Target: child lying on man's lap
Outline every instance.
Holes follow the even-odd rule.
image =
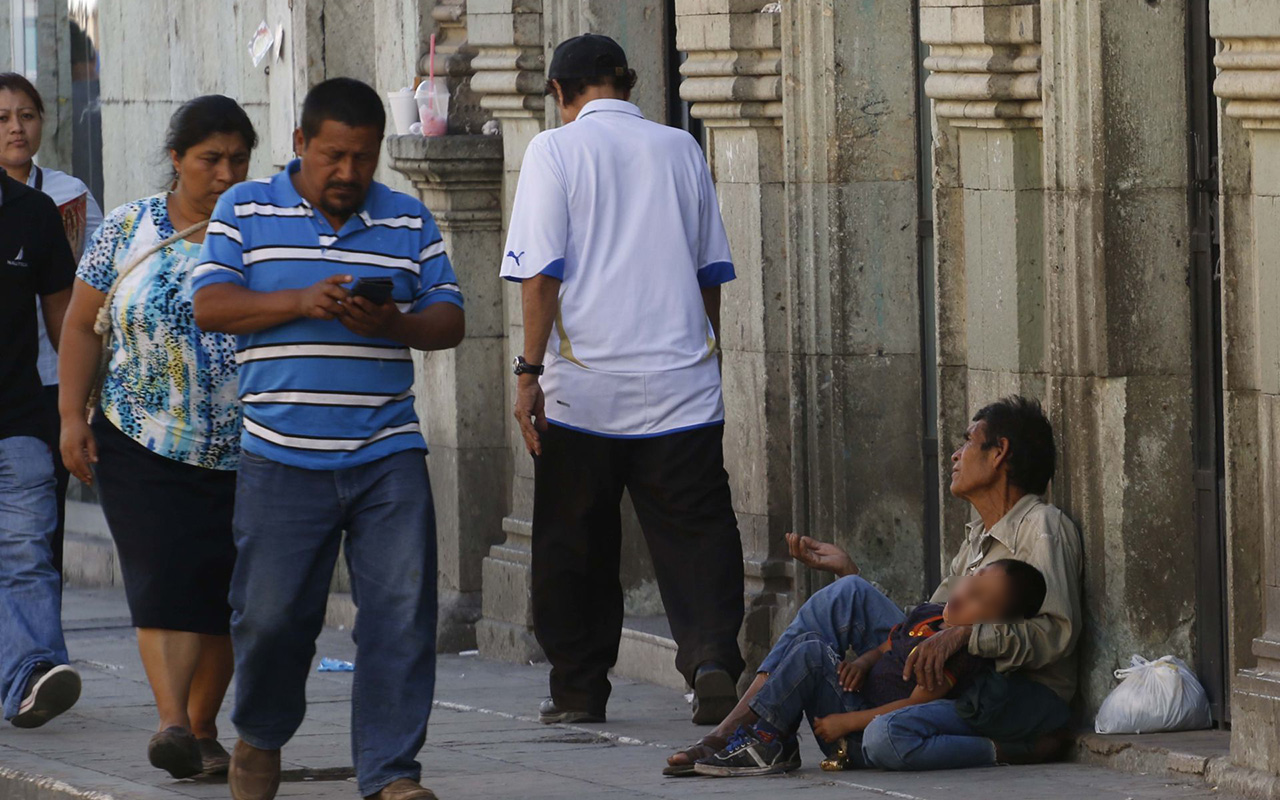
[[[976,676],[993,667],[992,661],[971,655],[965,648],[950,657],[934,687],[921,686],[907,669],[910,654],[929,637],[948,628],[988,622],[1004,622],[1034,617],[1045,599],[1045,579],[1036,568],[1024,562],[1008,559],[992,563],[960,581],[946,604],[927,603],[915,608],[881,645],[851,660],[841,660],[831,645],[815,633],[797,637],[750,705],[759,718],[753,726],[741,726],[722,751],[697,763],[697,774],[723,777],[774,774],[799,767],[797,729],[806,714],[825,753],[845,755],[845,766],[860,766],[860,734],[877,717],[902,708],[957,696],[966,690]],[[848,739],[847,748],[837,748],[842,739]]]

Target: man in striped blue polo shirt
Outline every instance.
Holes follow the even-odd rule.
[[[216,207],[194,277],[196,317],[201,328],[237,334],[244,422],[234,524],[238,558],[230,596],[237,679],[233,720],[239,735],[228,780],[234,800],[274,798],[280,779],[280,749],[294,735],[306,712],[305,685],[343,532],[358,614],[356,631],[360,671],[353,689],[353,748],[360,795],[385,800],[421,800],[435,796],[421,786],[417,754],[423,743],[434,690],[436,612],[435,520],[422,436],[414,406],[411,349],[434,350],[456,347],[464,335],[462,297],[433,218],[419,201],[373,181],[385,123],[382,101],[371,87],[341,77],[320,83],[307,94],[294,146],[300,157],[271,179],[240,184],[227,192]]]

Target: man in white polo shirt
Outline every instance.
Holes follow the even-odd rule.
[[[628,100],[636,79],[620,46],[608,37],[590,34],[567,40],[556,49],[549,72],[548,93],[556,97],[564,126],[536,136],[525,153],[501,275],[523,283],[524,353],[515,360],[518,386],[515,414],[535,463],[533,539],[533,600],[535,633],[551,664],[551,698],[539,709],[545,723],[603,720],[611,687],[606,673],[616,662],[623,618],[623,595],[619,580],[620,500],[628,490],[645,534],[678,653],[675,664],[695,690],[694,723],[715,724],[736,702],[735,685],[744,665],[736,640],[743,616],[742,550],[723,460],[724,413],[717,350],[720,286],[735,275],[712,181],[702,149],[686,132],[651,122]]]

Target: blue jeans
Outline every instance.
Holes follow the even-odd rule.
[[[977,735],[971,725],[958,714],[953,700],[939,700],[930,703],[904,708],[877,718],[865,729],[863,737],[863,757],[868,766],[897,771],[916,771],[965,768],[996,765],[995,745],[990,739]]]
[[[859,655],[884,643],[894,626],[904,621],[905,615],[892,601],[860,576],[842,578],[818,591],[806,601],[759,668],[758,673],[774,673],[794,640],[806,634],[816,633],[842,657],[851,646]]]
[[[50,448],[35,437],[17,436],[0,439],[0,644],[0,692],[5,720],[16,716],[32,671],[41,664],[67,665],[68,657],[61,624],[61,578],[53,563],[52,542],[57,523],[54,468]]]
[[[803,717],[807,715],[811,724],[818,718],[833,714],[862,710],[868,706],[860,693],[844,691],[839,682],[838,666],[843,659],[818,632],[810,632],[790,638],[787,650],[749,705],[759,717],[780,731],[793,734],[798,728]],[[835,752],[834,746],[815,736],[820,747],[830,756]],[[850,737],[850,754],[856,758],[859,748],[857,737]]]
[[[324,619],[331,580],[344,529],[346,555],[358,610],[354,632],[357,654],[352,693],[352,756],[362,797],[372,795],[399,778],[420,779],[421,769],[415,758],[423,745],[434,692],[437,607],[436,531],[432,493],[422,450],[400,452],[365,465],[337,471],[315,471],[291,467],[245,452],[238,471],[234,532],[238,555],[230,593],[237,682],[232,720],[241,739],[257,749],[280,750],[299,728],[306,711],[305,686]]]

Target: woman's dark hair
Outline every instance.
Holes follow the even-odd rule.
[[[226,96],[214,94],[197,97],[183,104],[171,117],[164,144],[165,153],[174,152],[180,158],[192,147],[219,133],[239,134],[248,148],[253,151],[258,142],[258,136],[247,114],[237,102]]]
[[[580,79],[572,79],[558,80],[562,95],[562,102],[566,105],[573,103],[589,86],[599,86],[610,85],[619,92],[627,93],[633,90],[639,80],[635,69],[628,69],[621,75],[607,75],[591,81]],[[552,80],[548,80],[545,87],[545,95],[550,96],[556,95]]]
[[[15,72],[0,73],[0,90],[7,90],[24,93],[30,98],[38,114],[43,118],[45,110],[41,95],[32,83],[24,76]]]
[[[996,446],[1001,438],[1009,443],[1008,474],[1010,483],[1028,493],[1044,494],[1055,472],[1056,452],[1052,427],[1038,401],[1015,395],[1001,399],[982,408],[973,417],[973,422],[985,422],[986,447]]]
[[[349,77],[339,77],[320,82],[308,92],[303,102],[300,125],[304,141],[308,141],[319,133],[324,120],[332,120],[354,128],[370,127],[376,128],[380,136],[386,125],[386,114],[382,99],[374,89],[364,82]]]
[[[1045,579],[1039,569],[1025,562],[1013,559],[1004,559],[992,562],[989,566],[995,567],[1003,571],[1007,578],[1010,591],[1008,602],[1008,619],[1029,619],[1038,615],[1046,597],[1047,589]]]

